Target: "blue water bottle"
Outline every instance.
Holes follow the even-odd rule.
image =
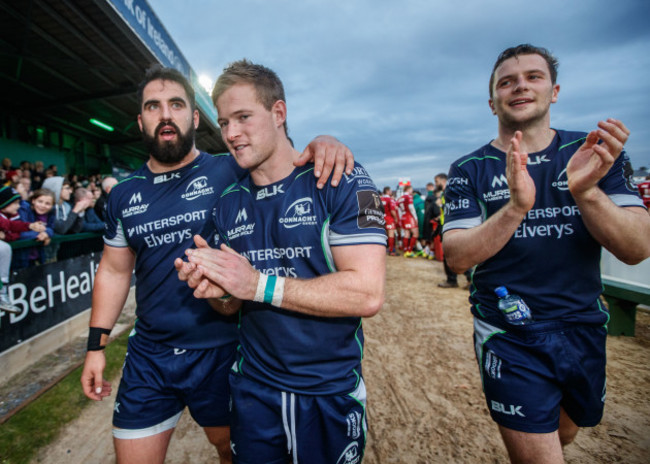
[[[524,325],[530,323],[532,320],[531,312],[529,308],[520,296],[513,294],[509,294],[507,288],[504,286],[500,286],[495,289],[495,293],[499,298],[498,307],[504,315],[508,323],[515,325]]]

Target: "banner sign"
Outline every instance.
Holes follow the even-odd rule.
[[[215,128],[217,126],[217,114],[209,96],[205,90],[198,82],[198,78],[186,59],[152,9],[145,0],[106,0],[124,20],[162,65],[179,70],[192,84],[195,91],[197,104],[209,118]]]
[[[91,253],[79,257],[40,266],[31,267],[12,273],[12,280],[8,287],[9,296],[14,304],[23,310],[20,314],[12,314],[0,311],[0,353],[70,318],[91,307],[91,298],[95,275],[102,253]]]

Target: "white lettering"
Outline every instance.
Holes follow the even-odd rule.
[[[46,286],[33,286],[28,294],[26,284],[18,283],[12,284],[7,288],[12,302],[22,309],[21,314],[10,314],[10,323],[16,323],[22,320],[30,313],[39,314],[69,300],[73,300],[92,291],[94,276],[98,265],[91,261],[90,266],[90,272],[82,272],[77,275],[66,275],[63,270],[54,275],[50,274],[46,275]]]
[[[60,290],[61,294],[61,302],[66,302],[66,296],[64,286],[65,279],[63,270],[59,272],[60,284],[58,285],[52,285],[52,276],[50,275],[47,276],[48,296],[48,304],[50,307],[54,306],[54,293]]]
[[[78,297],[79,295],[80,294],[74,291],[79,287],[79,280],[77,276],[71,276],[67,282],[66,289],[67,296],[68,296],[74,299]]]
[[[518,415],[522,417],[527,417],[521,412],[522,406],[510,405],[507,407],[502,403],[492,400],[491,403],[491,409],[498,412],[508,415]]]
[[[45,310],[48,307],[45,305],[39,305],[40,302],[46,300],[47,294],[43,287],[37,287],[32,290],[30,297],[30,307],[34,313],[39,313]]]
[[[306,247],[273,248],[264,249],[250,250],[240,253],[244,256],[252,263],[259,261],[266,261],[276,259],[281,259],[310,258],[311,256],[311,252],[312,246]]]
[[[204,222],[206,217],[207,210],[200,210],[177,215],[137,225],[128,229],[127,232],[129,236],[138,235],[168,228],[187,223],[191,223],[197,221]]]

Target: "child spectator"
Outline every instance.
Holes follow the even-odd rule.
[[[74,207],[70,207],[69,201],[72,193],[72,189],[69,182],[60,176],[55,176],[46,179],[43,184],[43,188],[46,188],[54,192],[56,198],[55,207],[56,217],[53,229],[55,233],[60,235],[81,232],[83,225],[83,218],[81,214],[88,206],[90,200],[84,199],[75,203]]]
[[[22,176],[22,172],[19,170],[13,169],[6,172],[5,181],[4,185],[7,186],[14,188],[18,185]]]
[[[7,291],[12,254],[11,248],[6,242],[12,241],[18,239],[21,232],[31,230],[37,232],[41,232],[45,231],[45,225],[40,222],[35,222],[29,223],[17,219],[17,212],[20,206],[20,195],[10,187],[5,186],[0,189],[0,301],[0,310],[10,312],[19,313],[21,310],[10,302]]]
[[[44,232],[46,228],[44,223],[39,221],[35,222],[26,222],[19,219],[18,212],[21,200],[20,196],[15,190],[7,186],[5,186],[0,189],[0,229],[4,234],[3,240],[8,242],[16,240],[20,238],[20,233],[27,231]]]
[[[22,202],[19,211],[19,215],[22,220],[28,222],[40,221],[46,225],[46,230],[42,232],[29,231],[21,233],[20,239],[35,240],[43,242],[43,246],[19,249],[15,251],[12,265],[13,269],[21,269],[36,263],[43,264],[46,262],[45,248],[50,244],[50,239],[54,234],[53,227],[55,219],[55,215],[53,208],[55,200],[55,196],[53,192],[47,189],[39,189],[34,192],[30,202]]]
[[[83,216],[81,213],[88,207],[88,200],[86,199],[79,201],[73,207],[67,202],[71,199],[72,190],[70,183],[61,176],[47,177],[43,183],[43,188],[46,188],[54,192],[56,198],[55,207],[55,220],[53,228],[55,234],[63,235],[66,234],[73,234],[81,232],[83,225]],[[57,242],[46,248],[46,262],[54,261],[57,257],[60,248]]]

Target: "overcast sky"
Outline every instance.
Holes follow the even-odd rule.
[[[453,1],[431,0],[271,0],[147,0],[197,74],[207,74],[213,81],[228,63],[244,57],[272,68],[282,78],[287,96],[289,130],[297,148],[302,149],[311,138],[322,133],[334,135],[351,148],[357,160],[367,168],[379,187],[396,185],[399,178],[409,178],[416,187],[424,186],[436,173],[447,172],[452,161],[490,141],[496,134],[497,121],[488,108],[488,80],[495,59],[504,48],[526,42],[549,48],[560,60],[558,83],[562,86],[558,102],[551,108],[551,127],[574,130],[591,130],[601,118],[614,117],[622,120],[632,132],[626,148],[635,168],[650,167],[650,0],[535,0],[471,0]]]

